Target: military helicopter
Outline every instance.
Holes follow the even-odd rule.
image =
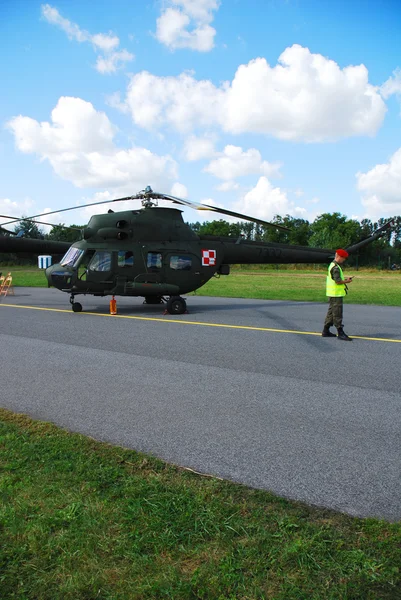
[[[90,206],[126,200],[142,200],[141,209],[94,215],[82,232],[82,239],[70,245],[64,242],[57,242],[0,236],[0,252],[65,253],[60,262],[47,268],[46,275],[49,284],[70,295],[70,303],[74,312],[82,312],[82,304],[74,299],[79,295],[144,297],[147,304],[160,304],[165,302],[167,312],[176,315],[186,312],[186,300],[181,296],[202,287],[213,275],[229,275],[231,264],[302,263],[331,263],[335,250],[255,241],[246,241],[241,237],[227,237],[207,235],[198,235],[183,221],[181,209],[158,207],[158,201],[163,200],[201,210],[212,211],[284,230],[289,230],[282,226],[221,208],[197,203],[154,191],[149,186],[133,196],[88,204]],[[351,255],[381,236],[391,223],[389,222],[365,239],[346,249]],[[80,206],[51,212],[57,213],[84,207]],[[35,215],[26,219],[32,220],[45,215]]]

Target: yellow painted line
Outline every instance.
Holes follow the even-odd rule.
[[[7,304],[0,302],[0,306],[10,307],[15,308],[22,308],[34,310],[39,310],[55,312],[61,312],[70,313],[71,311],[72,310],[62,309],[58,309],[42,307],[37,307],[33,306],[25,305]]]
[[[181,324],[230,329],[237,329],[253,331],[275,332],[280,333],[287,333],[301,335],[317,336],[321,337],[321,333],[315,332],[292,330],[240,325],[213,323],[184,320],[174,320],[170,318],[147,317],[128,315],[111,315],[107,313],[96,313],[88,311],[84,311],[80,313],[74,313],[74,315],[88,315],[93,316],[126,319],[130,319],[144,321],[149,321],[167,323]],[[22,305],[0,303],[0,306],[15,308],[72,314],[72,310],[60,309]],[[401,339],[381,338],[358,336],[351,335],[352,338],[373,341],[396,343],[401,343]]]

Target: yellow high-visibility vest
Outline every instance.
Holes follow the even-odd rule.
[[[326,296],[333,297],[342,297],[346,295],[346,284],[338,284],[332,279],[331,274],[331,270],[334,266],[338,266],[340,274],[341,279],[344,280],[344,276],[341,268],[338,264],[333,261],[328,268],[328,273],[326,279]]]

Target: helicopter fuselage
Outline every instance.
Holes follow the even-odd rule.
[[[224,256],[221,242],[209,240],[207,244],[183,222],[180,210],[168,208],[156,208],[152,207],[134,211],[127,211],[94,216],[84,230],[83,235],[84,239],[73,244],[61,262],[50,267],[45,272],[50,285],[75,295],[80,294],[138,296],[152,297],[173,296],[188,293],[204,285],[221,267]]]

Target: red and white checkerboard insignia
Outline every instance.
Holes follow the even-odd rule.
[[[209,250],[203,249],[202,252],[202,266],[215,266],[216,264],[216,250]]]

